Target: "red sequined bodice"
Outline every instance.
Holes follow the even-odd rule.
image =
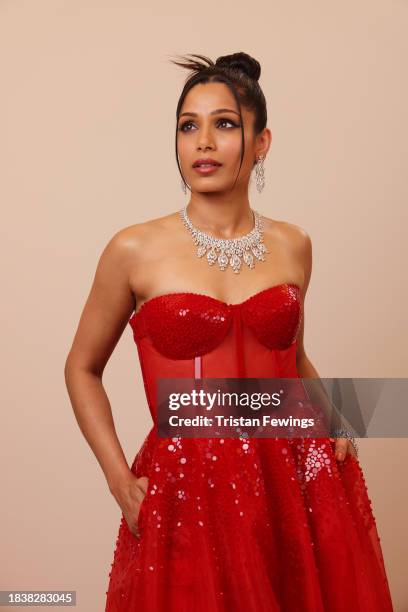
[[[189,292],[184,292],[161,295],[151,299],[144,303],[139,311],[131,317],[130,322],[134,330],[136,339],[143,337],[144,333],[150,337],[156,349],[164,355],[173,359],[187,359],[207,353],[219,346],[226,336],[233,322],[244,325],[250,328],[259,341],[271,350],[288,348],[295,340],[300,322],[301,307],[299,299],[299,287],[294,284],[281,284],[266,289],[238,304],[229,304],[207,295]]]
[[[299,286],[293,283],[284,283],[262,290],[239,304],[229,304],[207,295],[189,292],[178,292],[157,296],[145,302],[129,320],[139,352],[146,391],[152,416],[155,420],[156,381],[158,376],[178,378],[223,377],[297,377],[296,362],[296,339],[300,327],[302,312]]]

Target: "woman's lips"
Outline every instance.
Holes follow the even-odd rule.
[[[193,169],[199,173],[199,174],[206,175],[214,172],[222,166],[218,165],[213,165],[211,166],[195,166]]]

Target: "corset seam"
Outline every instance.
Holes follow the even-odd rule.
[[[238,378],[245,378],[245,360],[243,342],[243,326],[241,308],[237,308],[233,310],[234,322],[234,328],[236,344],[236,351],[238,362]]]

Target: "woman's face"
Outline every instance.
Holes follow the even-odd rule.
[[[233,94],[224,83],[207,83],[194,85],[186,96],[181,109],[177,129],[177,142],[180,166],[186,181],[192,191],[203,192],[222,192],[230,189],[237,177],[240,161],[242,142],[240,117]],[[236,190],[243,186],[247,188],[256,155],[255,148],[255,139],[253,129],[254,114],[241,107],[244,123],[245,153],[239,176],[236,183]],[[192,165],[201,158],[210,158],[220,163],[214,170],[198,172]]]

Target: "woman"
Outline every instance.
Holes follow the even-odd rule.
[[[106,599],[106,612],[151,611],[317,612],[390,611],[392,606],[378,535],[354,441],[345,431],[333,438],[302,439],[256,438],[159,438],[157,432],[157,378],[319,377],[303,347],[305,294],[311,277],[312,253],[310,236],[299,226],[259,215],[249,204],[248,187],[254,166],[258,191],[264,187],[263,162],[271,144],[265,99],[259,85],[260,64],[243,52],[211,60],[202,56],[174,63],[193,70],[186,82],[177,107],[176,154],[184,189],[192,190],[187,206],[166,216],[122,229],[113,236],[100,257],[93,285],[81,317],[65,369],[68,390],[78,423],[102,468],[122,514]],[[130,469],[116,435],[108,398],[102,385],[102,372],[127,323],[131,326],[139,355],[153,424]]]

